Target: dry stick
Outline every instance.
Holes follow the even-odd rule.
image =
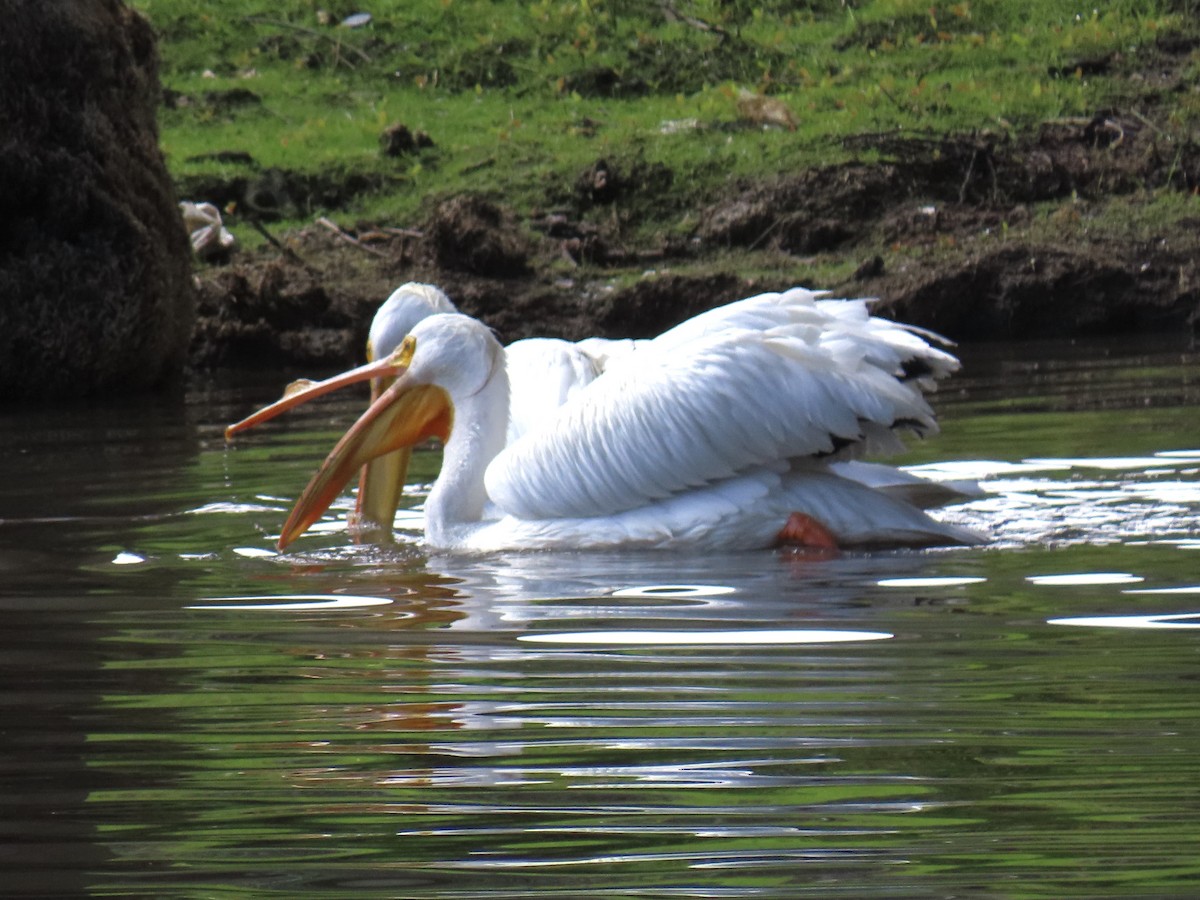
[[[387,258],[387,254],[366,245],[354,237],[343,230],[336,224],[325,217],[320,217],[315,220],[316,223],[329,230],[342,239],[364,251],[382,258]]]
[[[959,189],[958,202],[963,205],[966,201],[966,197],[972,178],[975,173],[976,163],[981,157],[987,168],[991,183],[990,200],[995,201],[998,191],[997,178],[989,147],[981,147],[977,145],[972,148],[971,157],[965,174]]]
[[[1129,112],[1144,124],[1149,127],[1157,133],[1171,140],[1171,136],[1165,132],[1157,125],[1135,109],[1130,109]]]
[[[668,0],[664,0],[660,5],[660,10],[667,21],[682,23],[699,30],[716,34],[723,38],[728,37],[728,32],[717,26],[698,18],[681,12]]]
[[[974,173],[975,163],[979,152],[978,148],[974,148],[972,152],[968,166],[962,182],[959,189],[958,198],[959,204],[964,204],[967,192],[972,176]]]
[[[1083,126],[1089,125],[1094,121],[1094,117],[1082,116],[1076,116],[1074,117],[1060,117],[1047,120],[1042,124],[1049,125],[1060,125]]]
[[[795,213],[777,218],[754,240],[748,246],[748,250],[756,250],[777,230],[784,225],[797,221],[802,217],[802,213]]]
[[[497,160],[494,156],[467,166],[460,170],[460,174],[464,175],[472,173],[495,165]]]
[[[287,247],[274,237],[256,217],[250,216],[243,217],[273,246],[277,249],[290,261],[302,267],[312,274],[320,274],[318,270],[303,259],[293,250]]]
[[[919,111],[915,109],[904,106],[888,89],[884,88],[882,84],[878,85],[880,91],[896,108],[902,112],[917,118],[921,118]]]

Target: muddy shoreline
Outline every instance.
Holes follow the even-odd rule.
[[[572,187],[573,203],[523,219],[497,199],[467,194],[432,204],[424,220],[412,228],[365,222],[350,230],[324,220],[293,233],[274,234],[267,223],[252,223],[272,238],[265,249],[198,266],[199,318],[190,351],[193,368],[268,366],[337,367],[359,360],[372,312],[397,284],[411,280],[438,283],[465,312],[487,321],[505,342],[529,336],[649,336],[704,309],[750,294],[802,283],[841,295],[878,297],[880,312],[967,342],[1142,332],[1195,332],[1200,316],[1200,216],[1124,233],[1107,206],[1116,197],[1129,206],[1150,192],[1176,192],[1194,202],[1200,187],[1200,144],[1171,134],[1154,120],[1154,111],[1132,108],[1046,123],[1017,136],[986,132],[957,136],[906,133],[856,136],[852,147],[864,160],[757,181],[727,184],[695,214],[693,228],[634,245],[622,237],[617,211],[639,194],[671,195],[671,172],[599,159]],[[814,258],[853,273],[839,282],[814,284],[794,274]],[[787,275],[744,276],[778,269]]]

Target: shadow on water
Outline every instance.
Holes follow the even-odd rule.
[[[6,894],[82,895],[92,878],[89,873],[112,858],[86,803],[97,788],[112,790],[129,777],[97,772],[90,762],[91,712],[101,705],[106,683],[104,643],[114,631],[85,614],[95,601],[121,592],[109,571],[114,553],[132,531],[177,511],[177,478],[199,455],[196,430],[179,398],[162,397],[52,410],[31,410],[5,415],[0,440],[0,469],[5,475],[0,495],[0,612],[4,624],[0,649],[0,682],[3,692],[0,756],[0,860]]]
[[[1,878],[7,894],[206,896],[232,891],[368,896],[1019,897],[1181,895],[1200,877],[1194,854],[1199,711],[1193,698],[1200,494],[1195,358],[1169,345],[967,348],[963,386],[942,393],[944,435],[914,449],[905,462],[983,478],[986,496],[946,514],[994,535],[988,548],[815,557],[793,554],[511,554],[486,559],[424,554],[410,530],[385,549],[349,544],[341,521],[349,501],[285,557],[269,550],[290,502],[362,400],[334,399],[227,451],[221,427],[276,393],[278,385],[198,384],[183,401],[7,416],[0,448],[7,479],[0,493]]]

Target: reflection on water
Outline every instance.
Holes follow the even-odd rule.
[[[680,631],[623,629],[612,631],[595,630],[566,633],[542,633],[519,635],[518,640],[544,643],[613,646],[633,645],[638,646],[665,645],[701,647],[732,646],[736,645],[779,646],[794,644],[819,644],[888,639],[894,636],[883,632],[813,629],[774,629],[734,631],[699,629]]]
[[[1085,616],[1051,619],[1049,624],[1106,628],[1171,629],[1189,629],[1200,628],[1200,613],[1169,614],[1147,614],[1127,616]]]
[[[388,598],[336,595],[319,595],[283,595],[273,596],[268,599],[261,597],[233,597],[203,598],[201,603],[184,607],[189,609],[238,610],[238,611],[255,610],[277,611],[282,610],[310,610],[341,609],[368,606],[387,605],[394,602]]]
[[[1026,580],[1038,585],[1093,585],[1137,583],[1144,580],[1141,576],[1125,573],[1098,572],[1094,573],[1081,573],[1050,575],[1037,575],[1027,576]]]
[[[273,538],[295,494],[362,401],[336,398],[226,450],[220,430],[287,381],[203,384],[176,401],[9,416],[0,439],[0,675],[0,879],[6,895],[214,896],[225,893],[402,897],[660,896],[697,897],[1189,896],[1200,876],[1195,858],[1200,726],[1195,690],[1200,486],[1194,358],[1181,350],[1070,345],[1057,355],[1044,347],[966,349],[967,376],[942,398],[945,432],[906,461],[982,481],[986,495],[945,514],[995,537],[989,547],[812,558],[801,554],[513,554],[486,559],[424,554],[414,507],[392,547],[350,545],[336,513],[286,555],[273,552]]]

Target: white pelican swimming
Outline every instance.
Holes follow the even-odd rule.
[[[425,504],[426,540],[431,547],[470,550],[601,547],[767,547],[782,540],[816,544],[926,544],[972,542],[976,536],[935,520],[914,507],[841,475],[830,461],[834,455],[896,445],[895,430],[931,431],[937,427],[922,390],[958,366],[952,355],[933,347],[916,331],[869,315],[864,301],[818,300],[812,292],[800,290],[758,296],[696,317],[624,356],[526,435],[508,444],[509,380],[505,354],[486,327],[467,317],[439,313],[418,323],[393,355],[323,383],[322,390],[383,375],[396,377],[332,452],[291,513],[278,542],[285,547],[316,520],[364,462],[435,436],[445,441],[442,470]]]

